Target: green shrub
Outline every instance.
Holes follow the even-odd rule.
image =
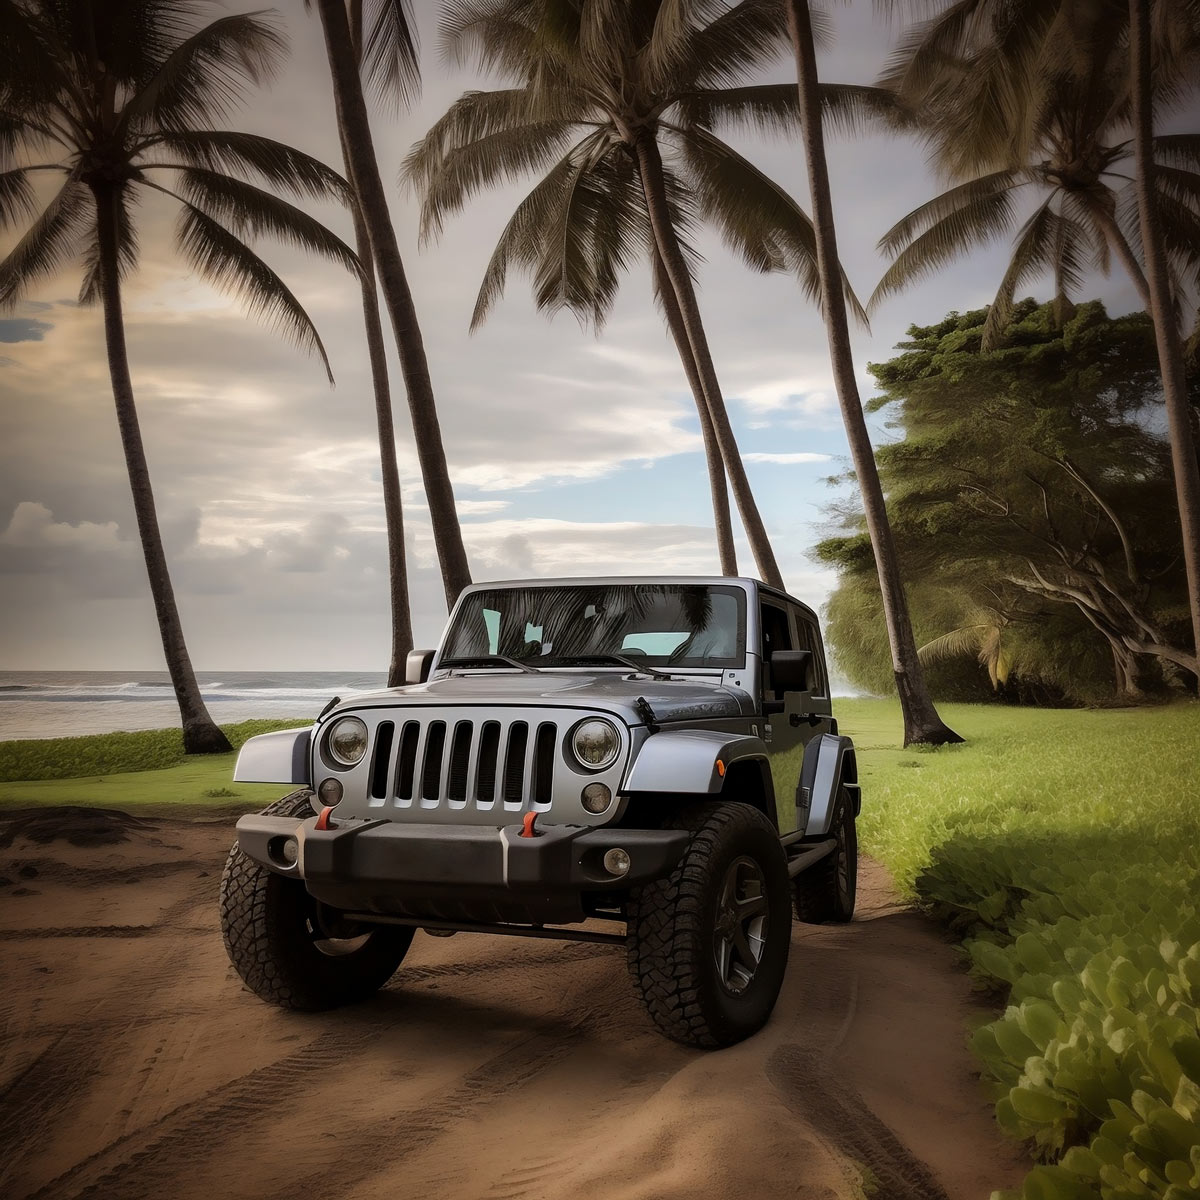
[[[181,730],[171,729],[115,733],[77,737],[0,742],[0,782],[68,779],[149,770],[173,766],[185,761]],[[224,731],[236,751],[250,737],[264,732],[307,724],[302,720],[276,720],[257,719],[224,726]]]
[[[1028,1200],[1196,1200],[1200,1195],[1200,817],[1194,802],[1200,791],[1200,707],[1184,705],[1148,712],[1030,714],[1001,709],[945,709],[944,715],[969,738],[966,746],[921,756],[922,771],[900,770],[914,761],[909,755],[864,755],[863,843],[894,870],[901,885],[920,904],[964,937],[973,976],[1007,1000],[1003,1015],[976,1031],[971,1043],[994,1095],[998,1122],[1011,1135],[1029,1140],[1040,1163],[1013,1196]]]

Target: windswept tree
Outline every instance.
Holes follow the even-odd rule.
[[[175,241],[184,258],[198,274],[246,301],[251,311],[269,320],[329,365],[320,338],[297,297],[243,239],[267,235],[357,271],[355,254],[319,222],[283,197],[345,201],[346,185],[337,173],[287,144],[220,127],[250,88],[267,80],[286,50],[277,29],[256,14],[227,16],[198,28],[193,4],[172,0],[93,0],[85,4],[52,0],[0,0],[0,228],[24,224],[24,232],[0,265],[0,306],[13,305],[32,283],[78,261],[84,265],[80,301],[102,306],[110,375],[141,542],[170,677],[180,706],[185,749],[190,753],[225,752],[230,745],[206,710],[190,662],[164,551],[134,399],[122,312],[122,283],[138,265],[137,203],[159,194],[181,206]]]
[[[339,133],[355,197],[356,209],[370,243],[374,265],[393,328],[414,431],[415,443],[447,605],[451,607],[471,579],[446,457],[429,368],[416,308],[402,260],[375,151],[362,79],[363,66],[373,80],[393,90],[409,88],[416,82],[415,50],[405,7],[401,0],[374,0],[365,16],[359,0],[352,0],[349,13],[346,0],[311,0],[318,10],[324,34],[335,99]],[[358,21],[358,37],[352,29],[351,17]]]
[[[1011,315],[1014,292],[1048,271],[1053,275],[1060,323],[1070,314],[1070,298],[1089,263],[1107,272],[1111,255],[1119,259],[1160,331],[1160,353],[1195,642],[1200,646],[1200,478],[1195,413],[1187,404],[1180,319],[1194,312],[1200,285],[1200,132],[1153,136],[1153,109],[1162,114],[1195,97],[1200,76],[1200,5],[1190,0],[962,0],[909,31],[883,81],[924,109],[933,162],[955,186],[900,220],[880,243],[895,256],[871,303],[950,261],[981,241],[1015,230],[1023,197],[1037,195],[1037,202],[1016,234],[1013,254],[988,318],[987,344],[996,345]]]
[[[819,294],[824,315],[836,391],[864,510],[864,516],[880,586],[894,679],[903,714],[904,745],[956,743],[964,740],[942,721],[932,700],[918,654],[898,555],[858,389],[842,287],[838,274],[835,220],[825,150],[813,21],[808,0],[787,0],[787,24],[797,69],[797,89],[803,128],[803,142],[815,220]]]
[[[564,308],[598,330],[608,317],[623,273],[638,259],[650,258],[653,286],[696,401],[707,460],[721,568],[724,574],[737,574],[721,440],[679,298],[656,240],[638,158],[624,139],[617,115],[581,97],[559,112],[560,96],[527,85],[523,90],[467,93],[439,120],[406,160],[406,170],[424,195],[423,234],[431,236],[476,193],[513,177],[549,168],[511,217],[488,264],[472,317],[473,330],[485,320],[514,268],[532,275],[536,305],[550,315]],[[628,73],[625,105],[656,110],[655,131],[665,153],[660,164],[671,236],[678,243],[691,281],[700,260],[688,240],[699,219],[714,223],[730,248],[756,270],[795,273],[808,295],[816,290],[816,268],[811,221],[787,193],[714,133],[715,122],[752,124],[774,132],[799,126],[794,89],[769,85],[705,86],[702,61],[685,38],[676,46],[665,44],[651,5],[636,12],[622,9],[620,19],[639,27],[626,31],[625,41],[666,55],[658,81],[635,82],[638,58],[588,67],[585,46],[554,47],[553,56],[568,55],[582,90],[588,68]],[[854,127],[877,107],[894,110],[892,97],[861,88],[829,87],[824,102],[842,123]],[[761,517],[747,484],[741,501],[750,509],[747,529],[761,526]],[[451,25],[451,49],[461,52],[466,25],[457,34]],[[729,443],[726,452],[740,466],[736,443]],[[859,315],[863,313],[847,284],[846,292]],[[705,27],[696,23],[690,36],[701,37]],[[614,78],[609,88],[615,96],[623,91]],[[719,392],[714,404],[725,411]]]
[[[446,218],[479,191],[539,170],[544,176],[514,213],[489,264],[474,315],[477,324],[503,289],[510,265],[534,272],[536,297],[543,308],[567,307],[602,321],[624,268],[650,244],[660,290],[670,306],[669,286],[717,444],[761,578],[780,587],[781,575],[741,459],[701,319],[686,242],[681,235],[693,215],[714,221],[729,243],[760,269],[794,270],[811,296],[817,290],[812,226],[791,198],[713,132],[718,121],[739,122],[770,129],[796,126],[795,89],[742,82],[777,55],[784,47],[779,0],[746,0],[728,7],[695,1],[651,0],[633,5],[612,0],[459,0],[446,6],[441,29],[448,56],[503,77],[512,86],[464,94],[414,150],[405,167],[425,197],[424,233],[438,234]],[[871,106],[872,90],[847,88],[829,100],[852,122]],[[716,501],[716,472],[709,466]]]

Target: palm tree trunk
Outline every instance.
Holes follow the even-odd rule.
[[[1137,193],[1144,259],[1166,407],[1182,537],[1194,646],[1200,658],[1200,468],[1190,422],[1182,343],[1175,315],[1155,189],[1153,149],[1150,26],[1150,0],[1129,0],[1131,79]]]
[[[344,0],[317,0],[332,78],[338,124],[354,189],[358,198],[396,340],[411,413],[417,451],[448,607],[471,581],[424,348],[415,307],[402,262],[375,153],[361,80],[355,57]]]
[[[942,744],[964,740],[941,721],[931,698],[918,657],[897,554],[855,377],[844,298],[839,274],[833,210],[824,148],[815,54],[808,0],[788,0],[788,23],[797,65],[799,102],[811,194],[821,296],[835,383],[852,458],[862,495],[866,522],[877,566],[896,684],[904,718],[904,743]]]
[[[653,130],[641,130],[632,138],[655,244],[677,301],[693,360],[703,386],[703,392],[721,450],[721,455],[760,576],[765,583],[782,590],[784,585],[766,530],[754,499],[724,402],[700,315],[693,285],[671,219],[663,175],[662,162]]]
[[[709,479],[721,573],[727,576],[737,576],[737,565],[726,477],[716,432],[705,398],[703,387],[688,340],[687,330],[672,286],[661,257],[656,248],[652,248],[655,281],[668,326],[678,351],[698,411]]]
[[[185,753],[194,754],[231,752],[232,746],[206,710],[188,653],[166,561],[134,398],[125,339],[119,281],[117,223],[119,197],[116,184],[96,183],[91,186],[96,200],[100,283],[110,375],[139,534],[168,670],[180,709]]]
[[[380,452],[382,486],[388,553],[391,624],[391,649],[387,683],[390,688],[404,683],[406,657],[413,644],[404,534],[404,522],[392,406],[383,332],[378,305],[376,278],[372,261],[370,239],[357,202],[351,205],[355,228],[356,250],[364,273],[361,282],[364,323],[373,386]]]
[[[1111,250],[1115,253],[1135,287],[1147,312],[1151,311],[1152,303],[1148,283],[1134,252],[1119,226],[1114,215],[1106,210],[1098,210],[1095,214],[1095,218],[1103,232]]]

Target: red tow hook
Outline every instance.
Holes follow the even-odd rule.
[[[541,835],[535,829],[535,824],[538,814],[535,812],[527,812],[523,819],[523,828],[520,837],[525,838],[533,838]]]
[[[333,806],[323,807],[315,823],[314,829],[324,831],[338,828],[330,823],[330,817],[333,811]]]

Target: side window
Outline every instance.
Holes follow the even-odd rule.
[[[807,616],[794,608],[792,612],[797,633],[797,649],[808,650],[812,655],[812,673],[813,695],[823,697],[828,696],[828,683],[819,631]]]
[[[794,648],[790,621],[786,610],[773,604],[765,603],[761,606],[762,658],[764,666],[764,692],[773,692],[774,688],[769,665],[771,653],[776,650],[785,650]]]

